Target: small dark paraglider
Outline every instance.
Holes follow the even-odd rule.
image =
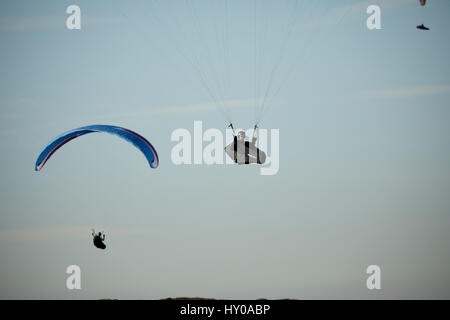
[[[95,233],[95,230],[92,230],[93,243],[95,247],[96,247],[100,249],[106,249],[106,246],[103,241],[105,240],[105,235],[104,233],[98,232],[98,234]]]
[[[250,163],[263,164],[266,159],[266,154],[256,147],[256,131],[257,127],[255,124],[254,133],[251,141],[245,141],[245,131],[239,131],[237,137],[235,134],[234,129],[232,124],[229,124],[233,131],[233,142],[224,148],[227,154],[235,163],[240,164],[252,164]]]
[[[424,24],[420,24],[422,25],[419,25],[415,28],[422,30],[431,30],[429,28],[424,26]]]

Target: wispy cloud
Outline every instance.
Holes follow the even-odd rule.
[[[411,0],[398,0],[394,1],[378,0],[362,0],[354,2],[345,4],[342,6],[337,7],[322,15],[321,14],[321,18],[316,19],[311,23],[313,26],[318,25],[333,25],[340,22],[347,20],[361,19],[364,15],[366,13],[366,9],[371,5],[376,5],[380,6],[381,10],[390,9],[400,8],[407,5],[411,5]]]
[[[65,237],[66,238],[78,238],[84,236],[91,230],[87,227],[75,226],[69,226],[71,227],[51,228],[26,228],[18,229],[0,230],[0,242],[34,241],[49,240],[57,239]]]
[[[33,227],[17,229],[0,230],[0,243],[38,241],[69,239],[83,239],[90,237],[91,227],[87,226],[66,226],[64,227],[40,227],[42,228]],[[157,232],[157,230],[145,228],[119,228],[121,229],[108,228],[107,235],[114,235],[115,237],[132,236],[138,236]],[[102,229],[98,230],[102,232]]]
[[[229,100],[218,103],[205,103],[193,104],[182,106],[174,106],[151,108],[141,110],[134,112],[123,114],[120,116],[167,116],[180,115],[188,113],[195,113],[197,112],[219,110],[230,109],[249,108],[253,107],[257,104],[261,103],[261,99],[240,99],[236,100]]]
[[[65,20],[64,15],[62,18],[60,17],[45,15],[37,15],[33,16],[22,16],[18,17],[6,16],[0,16],[0,32],[17,32],[30,30],[35,29],[44,29],[58,27],[65,27]]]
[[[0,32],[18,32],[32,30],[36,29],[37,30],[57,28],[66,29],[66,20],[69,15],[34,15],[32,16],[11,17],[9,16],[0,16]],[[118,18],[95,18],[82,15],[82,28],[87,26],[94,25],[113,24],[122,21]]]
[[[384,90],[373,91],[365,93],[364,96],[366,98],[376,99],[399,98],[405,98],[412,97],[429,95],[446,94],[450,94],[450,85],[446,84],[442,85],[428,85],[405,87],[401,87],[392,89]]]

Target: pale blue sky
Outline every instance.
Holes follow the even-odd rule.
[[[450,121],[449,1],[430,0],[424,9],[414,0],[357,1],[298,1],[258,1],[256,25],[254,1],[193,1],[193,8],[186,1],[96,1],[1,1],[0,6],[0,122],[0,189],[0,298],[89,298],[154,299],[179,296],[198,296],[220,298],[450,298],[449,254],[450,198]],[[174,166],[170,159],[172,131],[179,128],[193,129],[193,120],[202,120],[205,128],[225,128],[225,122],[204,85],[228,100],[241,100],[241,107],[232,108],[233,120],[238,127],[253,127],[255,107],[250,102],[262,98],[278,60],[273,86],[281,90],[271,100],[260,126],[280,129],[280,172],[274,176],[260,176],[258,166]],[[159,152],[160,168],[150,170],[143,156],[129,144],[107,135],[89,135],[73,141],[59,150],[39,173],[33,170],[38,154],[51,138],[68,129],[95,123],[125,126],[145,136]],[[66,266],[77,263],[82,269],[82,290],[76,292],[65,289]],[[373,3],[382,3],[382,30],[370,31],[366,28],[366,7]],[[375,292],[365,289],[367,265],[381,265],[383,290]],[[65,28],[66,7],[75,3],[82,8],[82,30],[70,31]],[[92,227],[106,230],[108,250],[100,251],[92,247],[89,234]],[[422,22],[432,30],[423,33],[414,27]],[[203,82],[188,60],[193,61],[205,78]],[[293,11],[295,19],[292,30],[288,27]]]

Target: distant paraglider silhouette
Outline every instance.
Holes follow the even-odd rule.
[[[424,26],[423,24],[419,25],[415,28],[422,30],[429,30],[429,28]]]
[[[105,240],[105,234],[100,232],[97,233],[99,234],[96,234],[94,229],[92,229],[92,233],[93,241],[94,246],[100,249],[106,249],[106,246],[103,241]]]
[[[70,130],[62,134],[50,141],[46,147],[42,150],[37,159],[35,165],[35,170],[40,171],[47,161],[56,151],[68,142],[83,135],[96,132],[105,132],[119,137],[129,142],[141,151],[146,158],[151,168],[157,168],[159,163],[159,159],[156,151],[149,141],[148,141],[142,136],[128,129],[116,126],[108,125],[91,125]],[[104,233],[100,232],[96,234],[94,228],[92,231],[93,243],[95,247],[103,250],[107,248],[104,243],[105,237]]]

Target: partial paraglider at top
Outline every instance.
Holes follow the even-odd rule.
[[[431,30],[423,24],[420,25],[416,26],[417,29],[422,30]],[[426,0],[419,0],[421,6],[425,6],[426,4]]]
[[[108,133],[119,137],[131,143],[143,153],[147,160],[151,168],[157,168],[159,164],[159,160],[157,152],[150,142],[148,141],[142,136],[137,133],[125,128],[111,125],[91,125],[70,130],[60,135],[52,140],[48,144],[39,155],[35,164],[35,170],[37,171],[41,170],[50,157],[62,146],[73,139],[89,133],[100,132]]]

